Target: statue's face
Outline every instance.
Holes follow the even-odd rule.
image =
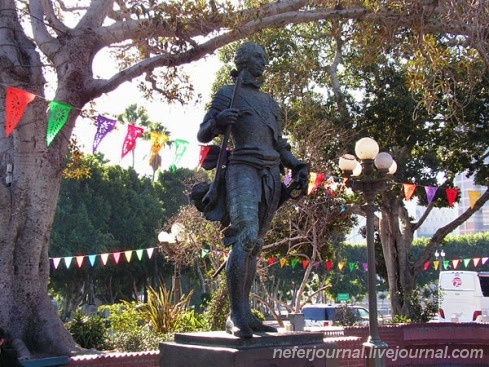
[[[265,69],[267,62],[266,56],[264,50],[260,47],[255,47],[250,54],[247,63],[247,68],[251,75],[255,77],[260,77],[263,73]]]

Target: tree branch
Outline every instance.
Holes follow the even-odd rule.
[[[53,37],[49,33],[43,21],[44,14],[44,10],[40,0],[31,0],[29,6],[31,17],[31,24],[33,32],[33,36],[37,45],[41,50],[48,58],[58,50],[60,46],[58,41]]]
[[[430,260],[434,253],[436,249],[441,243],[445,237],[449,234],[455,229],[462,224],[467,220],[485,204],[489,199],[489,186],[486,191],[476,202],[473,208],[469,208],[457,218],[445,226],[438,229],[430,240],[429,244],[426,247],[422,253],[413,266],[415,272],[419,271],[423,266],[425,262]]]

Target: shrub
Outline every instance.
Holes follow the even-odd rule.
[[[106,330],[103,319],[99,315],[83,316],[80,310],[77,310],[72,321],[67,324],[67,327],[76,342],[82,347],[88,349],[94,348],[97,349],[103,349],[106,334]]]
[[[119,303],[111,305],[103,305],[98,308],[98,312],[102,314],[106,311],[108,311],[109,315],[107,319],[107,328],[111,330],[123,332],[133,330],[139,326],[140,326],[143,321],[140,314],[138,310],[138,303],[134,302],[127,302]]]
[[[173,339],[173,334],[164,334],[158,333],[146,327],[136,327],[135,329],[126,331],[117,331],[109,334],[107,341],[107,347],[110,349],[114,349],[123,352],[134,352],[152,350],[158,350],[161,342],[169,341]]]
[[[438,312],[439,307],[438,304],[438,290],[433,290],[426,286],[422,288],[418,288],[412,291],[406,298],[406,299],[409,304],[410,316],[411,322],[422,322],[422,323],[430,321]]]
[[[226,283],[222,278],[218,286],[217,290],[212,293],[211,299],[208,304],[204,313],[205,317],[207,321],[209,330],[224,330],[225,328],[226,321],[230,311],[230,308],[228,300],[228,295]]]
[[[167,289],[162,281],[158,290],[149,287],[148,292],[148,303],[141,305],[138,310],[143,319],[150,325],[153,330],[163,333],[171,333],[178,330],[181,316],[185,311],[188,305],[191,296],[193,292],[189,292],[188,296],[184,296],[177,302],[173,302],[171,295],[171,291]]]
[[[191,332],[204,331],[208,331],[208,325],[204,315],[202,314],[196,313],[194,309],[190,309],[181,314],[180,316],[178,328],[177,328],[179,332]]]
[[[397,323],[410,323],[411,321],[412,320],[408,317],[404,315],[394,315],[394,317],[392,319],[392,323],[396,324]]]

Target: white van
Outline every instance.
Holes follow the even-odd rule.
[[[486,321],[489,316],[489,272],[459,271],[441,271],[439,278],[439,322],[477,322]]]

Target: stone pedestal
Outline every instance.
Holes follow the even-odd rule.
[[[270,333],[255,333],[251,339],[241,339],[221,331],[214,332],[190,333],[176,334],[174,342],[160,343],[160,367],[186,367],[190,366],[209,367],[296,367],[300,366],[315,367],[339,367],[337,356],[337,343],[326,343],[323,339],[323,333],[317,332],[292,332]]]

